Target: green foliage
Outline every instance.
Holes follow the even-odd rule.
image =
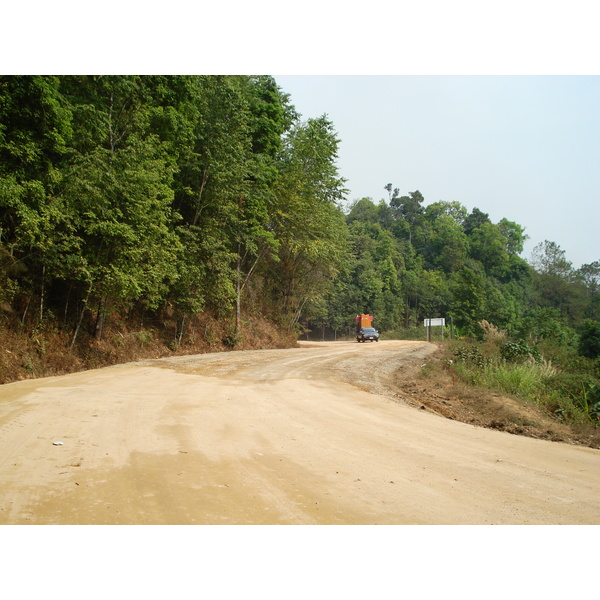
[[[470,254],[473,259],[481,263],[488,274],[493,277],[500,278],[504,276],[509,265],[509,256],[506,249],[507,245],[507,240],[498,227],[490,222],[484,222],[479,226],[472,229],[469,235]]]
[[[7,314],[17,306],[24,307],[23,320],[33,296],[39,297],[39,320],[51,304],[77,332],[85,315],[88,323],[96,310],[96,336],[100,337],[102,321],[115,309],[167,310],[184,322],[185,316],[208,309],[223,317],[231,314],[234,304],[240,310],[244,293],[252,293],[272,315],[295,321],[303,307],[323,296],[330,288],[345,251],[345,222],[337,204],[344,191],[335,164],[338,142],[332,125],[325,117],[294,125],[298,117],[288,98],[269,76],[81,76],[35,77],[0,77],[0,273],[2,310]],[[280,280],[292,288],[288,303],[276,303]]]
[[[486,280],[483,272],[479,272],[468,266],[465,266],[453,276],[452,283],[453,300],[452,311],[455,318],[456,325],[464,331],[467,335],[471,335],[477,337],[481,337],[481,332],[478,326],[479,322],[487,317],[486,310],[486,301],[485,288]]]
[[[581,329],[579,344],[579,353],[583,356],[594,359],[600,357],[600,322],[590,320],[586,320]]]
[[[562,418],[579,419],[583,418],[597,423],[600,416],[600,380],[589,375],[574,373],[558,373],[543,380],[543,388],[546,395],[555,404],[554,411]]]
[[[554,308],[532,306],[525,313],[515,334],[519,338],[527,341],[530,345],[538,348],[545,358],[562,369],[571,369],[574,365],[574,361],[577,357],[577,348],[578,336],[576,331],[568,325],[567,318]]]
[[[478,380],[478,384],[483,386],[501,391],[506,393],[520,396],[527,399],[531,399],[535,400],[541,385],[548,371],[547,365],[535,363],[526,364],[510,362],[512,363],[504,363],[488,364],[482,371]]]
[[[482,369],[490,364],[492,359],[488,357],[483,356],[478,345],[463,345],[454,350],[454,354],[456,361],[462,363],[466,363],[470,366],[478,369]]]
[[[542,358],[541,354],[537,348],[529,346],[521,340],[506,342],[500,348],[500,355],[505,361],[513,363],[521,363],[529,361],[541,362]]]
[[[580,321],[588,309],[586,305],[585,290],[578,279],[577,273],[572,267],[571,263],[566,259],[565,253],[556,243],[546,241],[535,246],[532,255],[534,294],[535,305],[556,309],[567,319],[570,325]]]
[[[266,274],[274,293],[272,297],[284,319],[288,328],[292,329],[299,320],[305,306],[318,302],[331,287],[333,281],[341,269],[347,249],[346,241],[347,231],[343,214],[338,206],[344,192],[344,180],[338,176],[335,163],[339,141],[331,123],[324,117],[296,124],[285,139],[277,163],[280,175],[273,191],[272,218],[271,227],[278,241],[278,254],[271,261],[272,269]]]
[[[236,347],[242,341],[242,337],[238,330],[234,327],[230,327],[222,341],[225,346],[232,349]]]
[[[469,242],[460,225],[452,216],[445,214],[441,214],[435,221],[433,227],[433,233],[428,248],[428,252],[432,265],[446,273],[452,273],[463,267],[468,254]]]
[[[563,371],[551,365],[541,354],[537,348],[533,348],[518,339],[499,345],[462,342],[454,345],[453,359],[449,362],[449,367],[466,382],[517,396],[536,403],[542,407],[551,415],[572,424],[583,423],[598,424],[600,412],[600,379],[592,373]]]
[[[520,254],[523,250],[524,243],[529,237],[524,232],[524,228],[516,223],[503,218],[498,224],[498,229],[505,241],[505,250],[511,256]]]
[[[596,321],[600,321],[600,261],[595,261],[589,264],[585,264],[577,271],[576,275],[578,282],[581,287],[581,292],[584,299],[584,316]]]

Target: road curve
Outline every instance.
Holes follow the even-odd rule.
[[[435,348],[423,342],[384,341],[367,344],[343,342],[301,344],[299,348],[197,355],[133,363],[70,375],[0,385],[0,524],[600,524],[600,451],[517,436],[451,421],[397,402],[388,391],[396,369],[420,361]]]

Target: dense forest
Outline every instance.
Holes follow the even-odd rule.
[[[290,103],[271,77],[203,76],[66,76],[54,77],[22,76],[0,78],[0,303],[4,323],[19,324],[31,330],[50,324],[70,333],[69,349],[92,338],[101,341],[106,324],[114,318],[149,323],[167,321],[174,326],[174,343],[184,343],[191,317],[206,312],[229,324],[229,340],[234,345],[243,314],[258,314],[292,334],[307,299],[319,297],[337,274],[345,242],[344,217],[339,207],[344,188],[335,166],[338,141],[332,125],[325,117],[301,122]]]
[[[521,257],[526,228],[505,218],[496,224],[477,207],[470,212],[458,202],[427,202],[419,191],[401,193],[392,183],[374,182],[381,199],[361,198],[349,203],[336,163],[340,139],[327,116],[302,121],[286,93],[268,76],[0,76],[0,332],[3,336],[0,381],[11,380],[11,366],[21,365],[34,374],[54,335],[63,357],[81,357],[103,342],[114,346],[134,338],[141,344],[153,335],[167,341],[170,351],[190,347],[199,337],[232,349],[259,335],[251,324],[268,323],[280,345],[310,331],[348,336],[356,313],[369,312],[383,336],[423,337],[423,318],[446,317],[457,337],[484,338],[484,322],[506,333],[507,338],[555,354],[568,348],[572,356],[596,362],[600,351],[600,261],[574,269],[557,243],[546,241],[536,247],[530,262]],[[20,349],[17,340],[26,338],[29,344]]]

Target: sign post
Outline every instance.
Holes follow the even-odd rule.
[[[430,318],[424,320],[424,324],[427,328],[427,341],[431,342],[431,326],[442,326],[442,342],[444,338],[444,334],[445,320],[444,318]]]

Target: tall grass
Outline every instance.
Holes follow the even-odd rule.
[[[490,388],[494,388],[500,391],[530,399],[535,399],[547,377],[555,374],[556,370],[547,363],[538,363],[532,362],[520,364],[515,364],[499,361],[500,362],[486,364],[479,372],[480,385]]]
[[[382,339],[399,340],[418,340],[425,341],[427,336],[425,327],[412,327],[410,328],[402,328],[391,330],[386,330],[381,333]],[[441,339],[441,333],[437,333],[436,339]]]
[[[458,377],[469,384],[513,395],[536,403],[549,414],[561,420],[571,423],[587,423],[600,424],[600,386],[595,376],[576,373],[565,373],[553,366],[551,362],[544,359],[537,348],[528,346],[522,342],[506,342],[501,335],[487,327],[483,329],[486,334],[483,342],[455,342],[447,345],[452,357],[448,362]]]

